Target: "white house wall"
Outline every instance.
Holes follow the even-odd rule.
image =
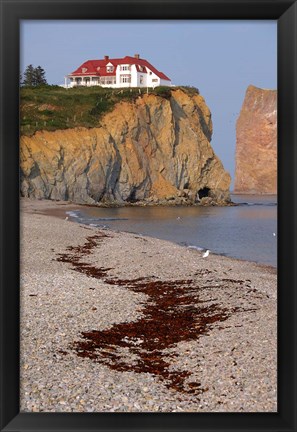
[[[159,81],[159,85],[162,86],[171,86],[171,82],[167,80],[161,79]]]
[[[138,85],[138,79],[136,67],[135,65],[131,65],[131,87],[137,87]]]
[[[155,87],[159,85],[160,85],[160,78],[155,74],[152,71],[148,71],[148,80],[147,80],[149,88],[150,87]]]
[[[147,74],[142,72],[138,72],[137,70],[136,75],[137,79],[136,83],[136,87],[146,87],[147,85]],[[141,76],[142,78],[142,84],[141,81]]]
[[[118,66],[116,70],[116,85],[113,87],[129,87],[132,85],[129,83],[121,83],[121,79],[122,75],[129,75],[130,73],[130,71],[125,71],[121,70],[121,67],[122,66],[130,66],[128,65],[122,65],[120,66]]]

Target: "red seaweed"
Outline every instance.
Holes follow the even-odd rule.
[[[105,365],[114,370],[121,371],[132,371],[136,373],[148,373],[162,380],[167,388],[183,393],[199,395],[209,389],[201,387],[201,383],[188,382],[192,372],[185,370],[174,370],[169,360],[177,354],[165,350],[174,349],[179,342],[197,340],[201,335],[205,335],[212,329],[214,324],[225,321],[234,313],[252,311],[257,309],[229,308],[223,307],[209,299],[207,301],[212,303],[205,305],[206,300],[198,298],[205,289],[213,288],[218,289],[226,287],[226,283],[243,285],[245,281],[225,278],[220,280],[221,284],[198,286],[196,281],[191,279],[179,280],[158,280],[151,278],[123,279],[107,276],[111,268],[98,267],[80,260],[85,255],[89,255],[93,249],[104,239],[111,236],[99,231],[95,236],[87,237],[87,242],[81,246],[67,248],[67,253],[59,254],[58,261],[72,264],[74,270],[85,274],[90,277],[103,280],[106,284],[120,286],[137,293],[142,293],[148,296],[147,301],[143,306],[141,317],[135,321],[116,324],[105,330],[82,331],[81,335],[82,339],[74,342],[70,348],[74,350],[79,357],[87,358]],[[208,275],[212,273],[209,269],[196,271],[200,275]],[[225,327],[216,327],[222,329]]]

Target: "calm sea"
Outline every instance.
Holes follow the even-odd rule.
[[[209,249],[215,253],[274,266],[277,267],[277,196],[239,195],[232,195],[232,200],[240,205],[231,207],[141,207],[105,208],[88,207],[68,212],[69,218],[83,224],[136,233],[167,240],[189,247],[200,249]]]

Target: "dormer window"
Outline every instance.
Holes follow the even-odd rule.
[[[97,67],[97,71],[100,71],[100,67],[101,66]]]
[[[106,70],[109,74],[110,73],[114,71],[114,66],[110,63],[109,62],[106,66]]]
[[[82,73],[88,72],[87,71],[88,69],[84,67],[83,69],[82,67]]]

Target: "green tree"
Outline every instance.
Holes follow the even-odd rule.
[[[35,69],[32,64],[31,64],[26,67],[24,74],[24,76],[23,85],[27,86],[31,86],[46,85],[47,83],[45,76],[45,72],[43,68],[39,66]]]
[[[35,85],[35,70],[32,64],[31,64],[27,66],[25,70],[24,75],[23,85],[27,86],[31,86]]]
[[[45,77],[45,71],[41,66],[37,66],[39,67],[35,68],[35,85],[47,85],[47,81]]]

